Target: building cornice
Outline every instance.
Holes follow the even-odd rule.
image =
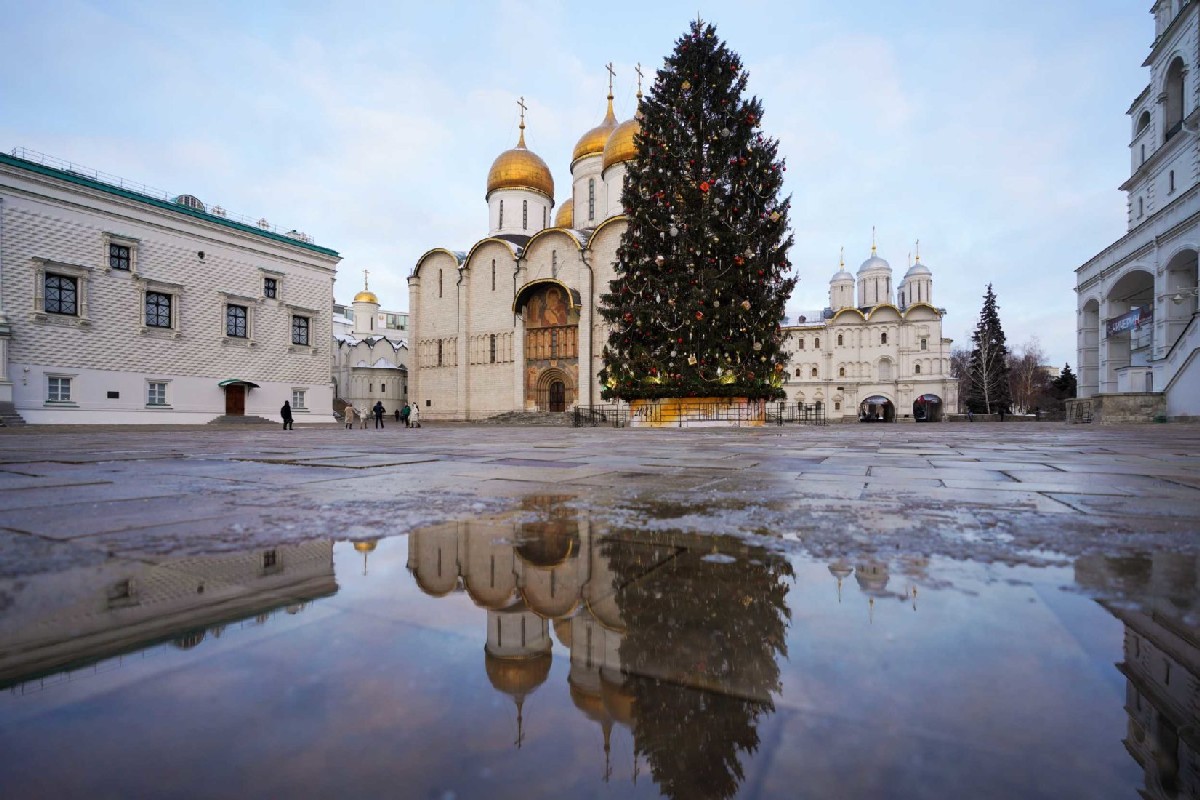
[[[1149,83],[1134,100],[1126,111],[1126,114],[1131,116],[1149,94],[1152,86]]]
[[[1152,45],[1151,51],[1141,66],[1150,67],[1166,48],[1167,42],[1171,40],[1177,30],[1181,27],[1184,20],[1195,4],[1195,0],[1188,0],[1184,7],[1171,21],[1161,35],[1157,37]]]
[[[337,251],[257,227],[119,187],[85,176],[50,167],[0,152],[0,164],[45,177],[94,190],[106,194],[137,202],[160,210],[232,229],[283,244],[318,253],[325,256],[342,259]]]
[[[1130,191],[1136,183],[1153,172],[1167,158],[1174,155],[1176,150],[1182,149],[1196,134],[1188,131],[1186,126],[1200,124],[1200,107],[1188,116],[1179,132],[1157,149],[1141,164],[1127,180],[1118,187],[1120,191]]]

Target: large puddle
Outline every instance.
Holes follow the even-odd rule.
[[[1175,798],[1200,796],[1200,615],[1196,555],[1077,559],[1071,566],[1018,566],[914,557],[813,558],[785,540],[774,548],[733,537],[610,528],[547,499],[511,517],[450,524],[372,541],[319,540],[245,552],[194,556],[153,564],[120,562],[0,581],[0,791],[5,798],[105,797],[728,798],[919,798]]]

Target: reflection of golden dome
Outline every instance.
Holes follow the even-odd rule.
[[[525,563],[538,568],[552,568],[563,563],[574,555],[578,546],[578,524],[573,520],[551,520],[546,522],[526,523],[519,526],[517,554]]]
[[[573,682],[569,682],[569,690],[574,706],[586,716],[594,721],[602,723],[611,722],[612,718],[606,709],[600,696],[588,693]]]
[[[611,93],[608,97],[608,103],[606,115],[600,124],[587,132],[579,139],[573,151],[572,164],[584,157],[603,153],[610,136],[617,127],[617,121],[614,114],[612,102],[613,98]]]
[[[541,158],[526,148],[524,137],[524,124],[522,121],[520,137],[517,146],[500,154],[493,163],[488,175],[487,184],[487,195],[499,189],[524,189],[538,192],[552,199],[554,192],[553,178],[547,165]]]
[[[632,118],[621,123],[612,133],[603,151],[603,170],[613,165],[629,161],[637,157],[637,150],[633,140],[640,128],[640,112]]]
[[[366,553],[373,552],[377,546],[377,540],[367,540],[365,541],[357,541],[353,543],[354,549],[359,552]]]
[[[573,198],[568,198],[560,207],[555,217],[554,226],[561,228],[573,228]]]
[[[566,617],[553,620],[553,628],[556,636],[561,644],[569,649],[572,644],[572,640],[573,618]]]
[[[635,699],[631,692],[621,685],[607,679],[602,672],[601,691],[604,707],[614,720],[628,727],[632,727],[635,710]]]
[[[528,658],[501,658],[486,654],[485,659],[485,669],[490,682],[495,689],[505,693],[517,700],[521,700],[544,683],[548,676],[552,662],[552,656],[547,652]]]

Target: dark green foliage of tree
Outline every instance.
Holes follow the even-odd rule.
[[[743,99],[748,77],[738,56],[717,37],[713,26],[697,21],[677,43],[640,108],[641,128],[635,140],[640,156],[629,164],[622,200],[629,221],[617,253],[616,276],[601,299],[601,315],[612,326],[600,375],[604,398],[715,397],[775,398],[784,396],[781,385],[788,363],[781,328],[785,303],[796,283],[786,254],[793,240],[787,230],[790,199],[779,199],[785,165],[777,157],[778,142],[761,134],[762,105],[757,98]]]
[[[1055,396],[1061,400],[1072,399],[1076,397],[1077,389],[1077,379],[1068,362],[1064,367],[1059,376],[1051,382],[1051,388]]]
[[[786,656],[786,635],[790,613],[786,604],[791,565],[782,556],[729,537],[698,536],[669,531],[648,542],[644,533],[607,540],[602,549],[617,580],[616,600],[626,629],[619,652],[627,690],[633,694],[635,751],[647,759],[660,792],[671,798],[725,798],[735,796],[744,776],[741,758],[758,750],[758,721],[774,712],[774,697],[780,690],[778,659]]]
[[[968,367],[969,389],[965,404],[972,412],[989,414],[1009,411],[1011,406],[1008,354],[1004,332],[1001,325],[996,298],[990,283],[986,292],[977,327],[972,336],[973,347]]]

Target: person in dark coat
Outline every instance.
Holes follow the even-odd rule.
[[[289,401],[285,401],[280,410],[280,412],[283,422],[283,430],[294,430],[293,425],[293,421],[292,410]]]
[[[375,425],[376,429],[383,428],[384,426],[383,418],[385,411],[385,409],[381,401],[377,401],[372,410],[375,418]]]

